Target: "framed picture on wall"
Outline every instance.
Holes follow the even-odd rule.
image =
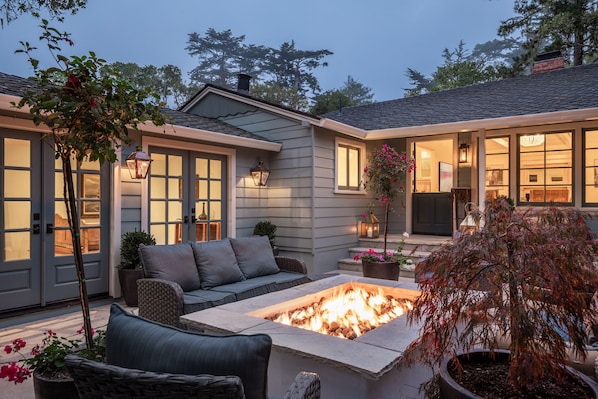
[[[444,162],[439,162],[439,192],[450,192],[453,184],[453,169],[452,164]]]

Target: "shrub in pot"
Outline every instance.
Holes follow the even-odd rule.
[[[268,220],[262,220],[257,223],[254,227],[253,234],[261,236],[268,236],[271,247],[272,245],[274,255],[278,255],[278,247],[276,247],[275,242],[277,226]]]
[[[124,233],[121,239],[121,262],[119,265],[119,279],[126,305],[134,307],[138,306],[137,291],[137,280],[143,277],[143,270],[141,266],[141,262],[139,252],[139,244],[150,245],[155,245],[156,243],[154,236],[144,231],[136,231]]]
[[[598,288],[598,273],[594,264],[598,247],[582,213],[574,208],[530,208],[517,212],[506,197],[499,197],[487,203],[483,214],[478,211],[474,216],[480,219],[482,228],[476,232],[455,237],[452,243],[445,245],[418,264],[416,273],[422,276],[419,285],[421,292],[408,316],[410,324],[421,324],[419,337],[408,348],[404,356],[407,362],[423,362],[437,369],[448,355],[457,376],[462,376],[464,358],[458,355],[475,349],[484,348],[492,353],[498,350],[500,342],[507,338],[509,353],[507,378],[516,394],[521,395],[526,392],[531,392],[547,380],[554,380],[556,385],[564,385],[570,374],[564,366],[571,351],[582,358],[586,355],[586,346],[591,332],[597,331],[598,323],[597,302],[591,298]],[[492,386],[492,382],[486,380],[485,386]]]

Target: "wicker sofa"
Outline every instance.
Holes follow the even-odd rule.
[[[100,363],[73,355],[66,356],[65,363],[74,381],[81,398],[98,399],[139,397],[156,398],[266,399],[267,395],[267,372],[272,342],[270,337],[266,334],[215,336],[186,331],[152,322],[136,316],[113,303],[106,333],[106,363]],[[285,395],[285,399],[316,399],[320,397],[320,380],[316,373],[300,372]]]
[[[214,241],[167,245],[147,246],[141,245],[139,250],[145,277],[137,281],[139,316],[165,324],[179,326],[181,315],[288,288],[311,281],[308,277],[305,264],[302,260],[286,257],[274,256],[268,239],[265,235],[240,238],[230,238]]]

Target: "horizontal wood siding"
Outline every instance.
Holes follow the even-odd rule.
[[[128,171],[122,168],[121,169],[121,230],[122,234],[132,231],[141,230],[141,185],[140,181],[131,180],[128,175]]]
[[[310,127],[301,126],[300,121],[292,120],[265,112],[257,112],[240,115],[234,115],[221,119],[228,123],[282,144],[282,150],[278,153],[261,154],[265,165],[270,171],[268,186],[251,190],[247,183],[238,178],[236,206],[237,210],[237,235],[251,235],[254,224],[263,219],[269,220],[277,226],[277,234],[276,243],[282,254],[297,254],[307,262],[308,268],[312,270],[313,237],[312,233],[313,185],[312,140]],[[239,150],[237,162],[238,172],[248,173],[250,167],[258,163],[255,155]]]

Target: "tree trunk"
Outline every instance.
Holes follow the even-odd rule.
[[[93,340],[86,283],[80,236],[80,224],[77,207],[77,203],[74,189],[70,151],[62,152],[63,175],[65,186],[64,198],[67,211],[69,226],[71,232],[74,258],[78,280],[79,290],[79,296],[82,310],[84,327],[87,348],[91,349],[93,345]]]

